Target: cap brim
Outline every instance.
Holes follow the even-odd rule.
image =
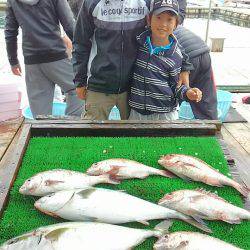
[[[153,11],[154,16],[155,15],[158,15],[166,11],[170,11],[177,15],[178,15],[178,12],[172,8],[170,7],[161,7]]]

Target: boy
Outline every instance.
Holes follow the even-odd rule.
[[[137,39],[140,45],[134,71],[129,104],[132,110],[131,111],[129,119],[134,120],[174,120],[178,119],[178,114],[177,109],[179,100],[194,101],[198,102],[202,99],[202,94],[200,90],[196,88],[189,88],[185,85],[177,86],[182,63],[182,56],[176,39],[173,33],[178,24],[178,18],[179,8],[177,0],[155,0],[152,4],[152,9],[147,19],[148,25],[151,31],[147,30],[137,37]]]

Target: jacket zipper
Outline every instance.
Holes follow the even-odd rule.
[[[121,89],[122,82],[123,66],[123,61],[124,45],[124,36],[123,38],[124,32],[123,27],[124,15],[122,15],[123,17],[121,24],[121,49],[120,64],[120,81],[119,85],[118,94],[120,93]],[[121,8],[123,12],[123,4],[124,0],[121,0]]]
[[[146,81],[144,76],[144,107],[145,111],[147,111],[146,108]],[[146,69],[150,74],[148,67],[149,62],[151,57],[150,52],[149,54],[146,65]]]

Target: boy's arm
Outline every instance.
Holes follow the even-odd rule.
[[[19,62],[17,56],[17,48],[18,48],[17,44],[17,40],[19,24],[18,23],[13,12],[10,2],[8,0],[7,5],[5,23],[5,31],[4,29],[5,36],[6,46],[8,58],[9,62],[12,67],[19,66]]]
[[[174,94],[176,99],[179,100],[184,101],[182,100],[188,101],[187,92],[189,88],[189,87],[183,84],[181,85],[178,84],[180,71],[181,71],[181,68],[174,68],[169,71],[169,86],[171,87],[172,91]]]
[[[86,1],[84,1],[79,13],[76,25],[73,42],[73,54],[72,52],[73,60],[73,67],[75,75],[74,82],[76,87],[78,88],[87,86],[87,75],[89,58],[92,45],[92,41],[91,40],[93,36],[95,27],[93,22],[93,18],[88,12],[86,6]]]
[[[65,32],[72,42],[73,38],[73,35],[75,23],[74,19],[73,14],[67,1],[68,0],[57,0],[56,3],[56,10],[58,17],[59,20]]]

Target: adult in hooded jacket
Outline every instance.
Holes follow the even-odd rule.
[[[62,39],[60,29],[60,22],[71,41],[73,37],[74,22],[73,15],[66,0],[8,0],[7,3],[5,33],[6,46],[9,60],[12,71],[15,75],[21,75],[21,67],[17,55],[17,39],[19,27],[22,29],[22,45],[25,68],[25,77],[28,97],[31,110],[34,118],[38,115],[50,115],[52,112],[53,99],[55,84],[59,85],[65,93],[67,106],[65,111],[66,115],[80,116],[83,108],[83,102],[77,97],[73,81],[73,68],[66,52],[66,48]]]

